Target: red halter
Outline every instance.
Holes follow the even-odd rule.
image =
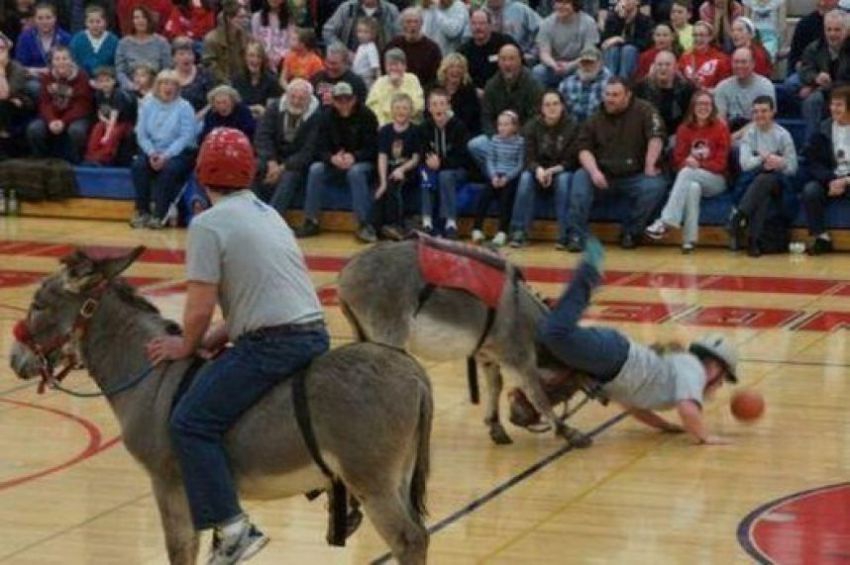
[[[57,337],[45,343],[37,343],[25,319],[17,321],[13,329],[13,335],[16,341],[28,349],[38,360],[41,379],[38,388],[38,394],[43,393],[47,386],[57,383],[64,379],[71,370],[83,368],[82,360],[78,356],[76,347],[66,347],[70,344],[77,344],[85,334],[90,320],[94,314],[108,286],[105,281],[93,289],[86,297],[79,310],[69,333]],[[62,356],[59,360],[59,364],[65,363],[61,368],[57,367],[49,360],[49,356],[58,350],[62,352]]]

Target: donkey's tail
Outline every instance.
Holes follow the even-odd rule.
[[[357,341],[362,342],[366,342],[370,341],[368,336],[359,320],[349,305],[345,301],[340,298],[339,303],[342,312],[354,331],[355,332]]]
[[[424,518],[427,516],[426,499],[426,490],[428,478],[430,471],[430,442],[433,413],[433,400],[430,385],[427,381],[423,380],[419,408],[419,419],[417,432],[418,436],[417,442],[416,459],[410,485],[410,504],[420,522],[424,522]]]

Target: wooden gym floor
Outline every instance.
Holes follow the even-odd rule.
[[[490,444],[482,424],[482,408],[468,404],[463,363],[427,364],[436,395],[432,477],[429,494],[432,563],[751,563],[837,563],[850,561],[850,440],[850,349],[845,327],[850,321],[850,262],[844,254],[827,257],[782,256],[751,259],[714,248],[683,257],[675,247],[643,248],[629,253],[609,246],[607,286],[599,293],[591,317],[618,326],[639,340],[688,339],[710,328],[726,332],[740,345],[742,386],[759,390],[767,400],[767,415],[752,427],[736,423],[728,413],[729,390],[723,390],[705,412],[712,430],[733,439],[730,446],[695,447],[685,437],[660,434],[619,415],[616,409],[593,405],[582,409],[572,422],[596,434],[594,447],[572,452],[551,435],[536,435],[508,426],[515,443],[501,448]],[[166,562],[158,518],[146,476],[121,447],[117,424],[103,401],[74,399],[55,392],[37,396],[34,384],[17,381],[7,366],[12,326],[26,308],[39,277],[57,268],[56,259],[72,244],[130,246],[142,243],[155,250],[128,273],[169,316],[181,316],[184,231],[139,232],[116,222],[0,218],[0,562],[12,564],[150,564]],[[342,550],[324,545],[324,503],[297,498],[246,506],[274,541],[252,563],[368,563],[384,555],[385,547],[367,522]],[[335,304],[333,282],[344,259],[360,248],[348,234],[329,234],[303,244],[337,344],[352,337]],[[505,253],[528,269],[528,277],[543,294],[556,295],[578,257],[553,250],[549,243]],[[65,383],[79,390],[92,389],[84,374],[73,374]]]

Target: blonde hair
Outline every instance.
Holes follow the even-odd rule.
[[[156,98],[161,99],[160,92],[161,83],[168,81],[175,83],[179,89],[180,84],[178,72],[170,69],[166,69],[159,72],[154,79],[151,90],[153,94]]]
[[[470,84],[472,81],[469,71],[468,62],[466,58],[460,53],[450,53],[443,58],[439,66],[437,73],[437,80],[438,84],[443,85],[445,84],[447,69],[452,66],[461,66],[465,75],[462,80],[462,85]]]
[[[391,101],[390,107],[392,108],[395,104],[400,103],[406,103],[412,111],[413,107],[413,100],[410,95],[404,92],[398,92],[392,96]]]

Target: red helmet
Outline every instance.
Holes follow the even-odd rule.
[[[233,128],[220,127],[213,130],[205,139],[200,148],[195,171],[200,184],[206,187],[216,189],[241,189],[250,186],[254,178],[256,170],[256,161],[254,152],[251,142],[243,132]]]

